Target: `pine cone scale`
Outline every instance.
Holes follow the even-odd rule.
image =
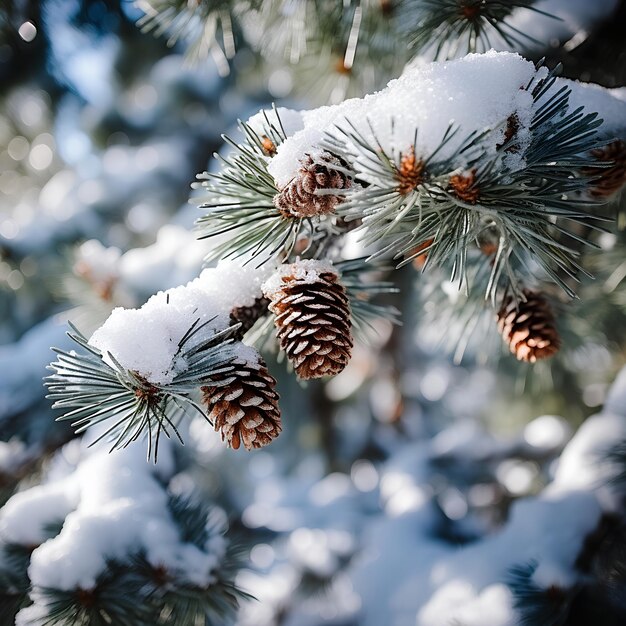
[[[291,182],[276,194],[273,201],[275,206],[286,218],[309,218],[328,214],[334,212],[335,208],[343,199],[341,195],[332,193],[332,190],[341,190],[350,187],[350,179],[334,167],[345,166],[341,159],[329,153],[324,153],[314,158],[307,154],[301,161],[299,170]]]
[[[219,385],[202,387],[203,400],[209,411],[209,417],[213,422],[215,430],[221,433],[222,439],[227,441],[233,449],[238,449],[242,443],[247,450],[264,446],[271,442],[280,432],[282,428],[278,403],[278,395],[275,389],[276,380],[269,374],[264,362],[250,363],[238,361],[234,363],[238,375],[233,377],[231,373],[216,376],[214,381]]]
[[[559,350],[560,341],[556,328],[556,322],[548,301],[541,294],[527,289],[523,292],[526,300],[518,303],[510,296],[505,298],[498,313],[498,327],[504,340],[509,346],[511,352],[520,360],[527,361],[533,363],[540,359],[547,358]]]

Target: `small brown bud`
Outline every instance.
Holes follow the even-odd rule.
[[[449,184],[451,190],[458,198],[469,204],[475,205],[478,200],[480,195],[478,187],[476,185],[476,170],[472,170],[467,174],[457,174],[450,177]]]
[[[415,190],[418,185],[422,183],[424,179],[425,167],[424,162],[420,159],[416,158],[414,147],[411,147],[405,154],[401,155],[400,164],[396,173],[396,177],[398,184],[397,190],[400,194],[405,195]]]

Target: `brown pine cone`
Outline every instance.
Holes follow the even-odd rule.
[[[301,379],[311,379],[335,375],[342,371],[350,359],[352,346],[350,305],[345,289],[339,281],[338,273],[328,264],[318,261],[301,261],[288,266],[264,285],[265,293],[270,299],[269,309],[275,314],[275,323],[280,344]]]
[[[343,200],[342,196],[330,194],[315,194],[317,190],[344,189],[350,187],[350,180],[344,173],[332,168],[333,165],[345,165],[341,159],[329,153],[323,153],[314,159],[308,154],[301,160],[299,170],[290,183],[274,196],[274,204],[283,216],[293,218],[304,218],[328,214],[333,212],[337,204]]]
[[[208,416],[215,428],[233,449],[238,449],[242,443],[247,450],[263,447],[277,437],[282,430],[280,412],[278,405],[278,394],[275,390],[276,380],[270,375],[264,362],[259,355],[258,362],[249,362],[241,359],[234,361],[235,371],[216,375],[213,380],[222,384],[218,386],[205,386],[201,388],[203,401],[209,410]]]
[[[522,292],[527,300],[518,302],[511,296],[505,297],[497,316],[498,328],[504,340],[518,360],[534,363],[539,359],[548,358],[558,351],[560,344],[560,340],[556,326],[554,315],[548,302],[542,294],[527,289]]]
[[[235,324],[240,323],[241,325],[234,335],[235,339],[240,340],[254,325],[256,321],[268,311],[269,300],[265,297],[255,298],[254,303],[250,306],[246,306],[236,307],[231,310],[230,317],[231,324]]]

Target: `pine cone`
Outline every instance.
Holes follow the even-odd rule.
[[[306,155],[300,162],[300,168],[292,181],[278,193],[274,197],[274,204],[284,217],[304,218],[328,214],[333,212],[336,206],[342,199],[341,195],[325,194],[316,194],[316,190],[335,189],[344,189],[350,186],[350,179],[340,171],[333,169],[332,165],[346,165],[342,160],[329,153],[323,153],[314,160],[310,155]],[[328,163],[331,167],[324,164]]]
[[[497,316],[499,330],[504,340],[509,346],[511,351],[517,359],[533,363],[540,359],[548,358],[558,351],[560,342],[553,313],[548,302],[540,293],[529,290],[524,290],[525,302],[517,302],[510,296],[505,298]]]
[[[268,299],[264,297],[260,297],[255,299],[254,303],[250,306],[242,306],[231,309],[230,318],[231,324],[242,323],[234,336],[234,338],[239,340],[254,326],[255,322],[267,312],[269,303]]]
[[[201,388],[203,400],[209,411],[209,416],[216,431],[221,432],[222,440],[227,440],[232,449],[238,449],[242,443],[247,450],[265,446],[278,436],[282,429],[278,399],[278,394],[275,390],[276,381],[269,373],[261,357],[256,363],[240,360],[234,361],[235,372],[222,373],[214,377],[215,382],[222,382],[222,386],[205,386]]]
[[[330,265],[317,261],[302,261],[286,267],[285,271],[272,278],[265,286],[266,294],[271,300],[269,308],[275,315],[275,324],[278,329],[277,334],[281,347],[285,351],[300,379],[310,379],[336,375],[344,369],[350,358],[352,345],[350,308],[345,289],[339,281],[338,275]]]

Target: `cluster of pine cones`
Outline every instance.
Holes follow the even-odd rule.
[[[346,367],[352,351],[351,314],[348,296],[337,272],[330,263],[308,260],[283,265],[264,287],[264,294],[252,306],[235,308],[231,313],[231,324],[238,324],[235,339],[241,339],[259,317],[270,311],[273,315],[279,343],[299,378],[305,380],[336,375]],[[275,380],[270,374],[261,356],[256,352],[256,359],[233,361],[233,370],[214,379],[214,385],[202,387],[203,399],[215,428],[233,449],[242,446],[249,450],[267,445],[280,433],[282,427]],[[533,363],[556,353],[560,343],[553,314],[547,300],[540,293],[526,289],[521,298],[504,297],[497,315],[498,329],[513,354],[520,360]],[[346,189],[351,181],[341,171],[343,164],[336,156],[324,153],[315,157],[305,156],[294,179],[274,197],[274,204],[284,217],[308,218],[332,213],[343,197],[330,191]],[[469,194],[469,180],[456,181],[467,184],[460,190]]]

